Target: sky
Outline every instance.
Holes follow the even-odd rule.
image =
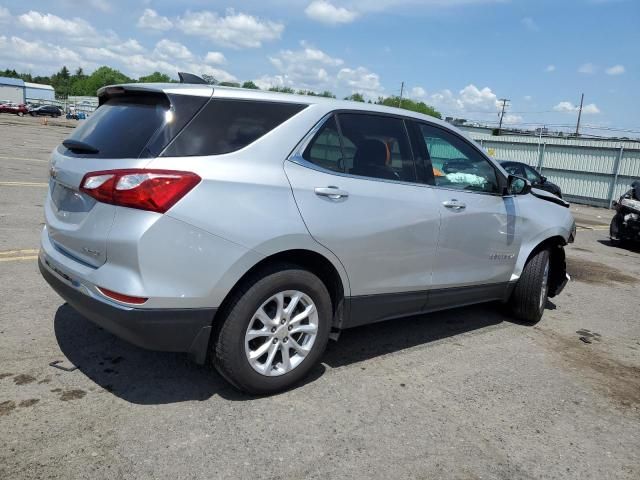
[[[640,0],[240,0],[236,2],[209,0],[0,0],[0,69],[10,68],[34,74],[53,74],[64,64],[72,71],[81,66],[87,73],[104,64],[135,78],[158,70],[177,79],[177,70],[212,75],[221,81],[255,81],[260,87],[289,86],[296,89],[329,90],[341,97],[357,92],[369,98],[399,94],[404,81],[403,95],[434,106],[445,115],[472,120],[497,121],[502,98],[509,99],[504,123],[530,129],[543,124],[555,127],[575,125],[581,92],[585,94],[582,123],[589,134],[640,136]]]

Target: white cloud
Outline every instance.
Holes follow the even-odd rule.
[[[92,7],[103,12],[107,13],[112,11],[112,4],[106,0],[89,0],[87,3]]]
[[[214,65],[218,65],[225,64],[227,60],[223,53],[220,52],[208,51],[204,59],[206,63]]]
[[[133,39],[128,39],[127,41],[120,43],[111,44],[110,47],[112,51],[122,54],[129,55],[133,53],[141,53],[145,51],[145,49],[137,40]]]
[[[509,125],[518,124],[522,123],[523,119],[523,117],[519,115],[511,114],[505,114],[503,118],[503,124],[507,124]]]
[[[184,15],[177,20],[177,25],[185,34],[205,37],[221,45],[234,48],[256,48],[261,47],[263,42],[279,39],[284,29],[284,24],[258,18],[244,13],[237,13],[232,9],[228,9],[225,16],[221,16],[217,13],[208,11],[194,12],[187,11]]]
[[[265,89],[276,86],[296,89],[319,91],[327,90],[340,92],[346,90],[352,93],[360,93],[370,98],[375,98],[384,92],[378,75],[361,66],[355,67],[346,66],[342,59],[334,57],[319,49],[303,41],[299,50],[281,50],[276,56],[270,56],[269,60],[275,69],[276,73],[261,76],[254,80],[259,87]]]
[[[599,114],[600,110],[595,104],[591,103],[583,106],[583,113],[588,114]]]
[[[335,88],[335,76],[329,72],[335,72],[335,69],[343,65],[343,60],[332,57],[323,51],[304,42],[301,42],[302,49],[296,50],[282,50],[277,55],[269,57],[270,63],[274,66],[278,73],[272,76],[263,76],[258,79],[263,85],[274,86],[288,86],[301,89],[321,90]]]
[[[154,52],[158,58],[169,60],[191,60],[195,57],[187,47],[180,43],[171,41],[167,39],[161,39],[156,45]]]
[[[10,12],[7,8],[0,6],[0,22],[4,20],[7,20],[12,17],[11,16]]]
[[[502,106],[495,93],[489,87],[479,88],[473,84],[470,84],[455,93],[449,89],[445,89],[431,94],[425,99],[426,103],[430,104],[447,115],[464,116],[468,118],[495,121]],[[521,117],[508,113],[504,116],[510,115],[511,123],[520,123],[522,119]]]
[[[324,0],[315,0],[309,4],[305,10],[307,16],[312,19],[329,25],[333,25],[349,23],[355,20],[359,14],[356,12],[343,7],[337,7],[328,1]]]
[[[556,66],[552,64],[549,64],[545,69],[545,71],[550,73],[556,71]]]
[[[86,37],[95,35],[97,31],[87,22],[80,18],[75,18],[70,20],[62,18],[52,14],[44,14],[32,10],[25,14],[19,15],[18,20],[19,24],[28,29],[38,31],[42,31],[52,33],[58,33],[72,37]]]
[[[339,81],[350,89],[352,93],[362,93],[366,96],[371,97],[375,97],[382,94],[383,90],[384,90],[380,82],[380,78],[378,74],[374,73],[363,67],[358,67],[354,69],[348,68],[342,68],[338,73],[337,77]]]
[[[4,36],[0,36],[0,62],[4,63],[10,61],[24,66],[33,65],[41,66],[42,64],[59,68],[61,64],[78,64],[82,63],[81,57],[74,51],[68,48],[39,41],[30,41],[14,36],[10,37]]]
[[[539,31],[540,29],[536,22],[530,17],[523,17],[521,21],[522,24],[527,30],[535,32],[535,31]]]
[[[597,69],[597,68],[594,64],[590,63],[584,63],[586,64],[582,64],[578,69],[578,72],[584,74],[592,74],[596,73]]]
[[[579,110],[579,106],[575,105],[571,102],[567,101],[562,101],[553,107],[554,111],[565,113],[574,113]],[[585,114],[596,114],[600,113],[600,109],[593,103],[583,106],[582,112]]]
[[[417,87],[413,87],[410,91],[410,97],[416,99],[421,99],[426,96],[427,93],[425,89],[419,86],[415,86]]]
[[[530,95],[526,95],[523,97],[525,101],[530,101],[532,100],[532,96]]]
[[[159,15],[154,9],[147,8],[139,18],[136,25],[140,28],[163,31],[170,30],[173,26],[173,22],[166,17]]]
[[[625,73],[625,67],[622,65],[618,64],[613,66],[606,69],[606,74],[611,75],[620,75]]]

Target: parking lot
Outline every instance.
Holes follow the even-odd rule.
[[[160,478],[426,478],[519,478],[640,479],[640,252],[614,247],[607,242],[611,211],[581,206],[572,207],[578,226],[577,242],[567,248],[571,281],[562,295],[550,301],[542,322],[533,327],[517,324],[496,305],[477,306],[352,329],[330,344],[321,364],[304,384],[291,391],[266,398],[251,398],[235,392],[212,368],[193,365],[185,355],[145,351],[126,344],[80,317],[48,287],[38,272],[36,262],[48,173],[47,156],[78,122],[56,119],[43,126],[41,119],[0,115],[0,479]]]

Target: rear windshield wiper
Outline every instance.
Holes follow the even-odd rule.
[[[70,139],[66,139],[61,143],[67,148],[75,152],[90,153],[98,153],[99,151],[98,149],[91,145],[81,141]]]

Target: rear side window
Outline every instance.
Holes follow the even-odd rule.
[[[162,156],[190,156],[223,154],[233,152],[249,145],[287,120],[297,113],[304,109],[306,105],[287,103],[248,101],[242,100],[212,99],[166,149]]]
[[[304,158],[314,164],[330,170],[364,177],[413,182],[416,182],[416,172],[409,140],[403,120],[387,116],[355,113],[341,113],[333,117],[327,120],[303,153]]]
[[[162,125],[165,120],[165,113],[169,108],[168,99],[156,96],[122,96],[124,97],[110,99],[99,107],[93,114],[76,129],[68,139],[91,147],[96,152],[89,155],[94,158],[138,158],[149,140]],[[79,150],[75,152],[70,151],[65,153],[83,155],[83,151]]]

